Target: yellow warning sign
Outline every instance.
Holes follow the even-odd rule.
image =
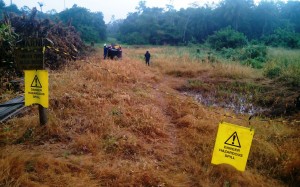
[[[254,133],[254,130],[252,129],[224,122],[219,124],[217,136],[214,149],[211,164],[229,164],[236,168],[236,169],[240,171],[244,171],[246,166],[247,161],[251,145]]]
[[[45,70],[25,70],[25,97],[25,106],[29,106],[33,104],[39,104],[43,106],[44,108],[48,108],[49,103],[48,98],[48,72]]]

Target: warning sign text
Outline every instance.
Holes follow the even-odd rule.
[[[28,106],[32,104],[41,104],[43,107],[48,108],[48,72],[45,70],[26,70],[25,73],[25,105]]]
[[[243,127],[227,123],[220,123],[217,135],[215,146],[213,153],[212,162],[214,164],[229,164],[235,167],[237,170],[244,171],[245,169],[254,133],[254,130],[251,130],[248,128]]]

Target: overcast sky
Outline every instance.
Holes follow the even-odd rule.
[[[129,12],[134,12],[135,8],[138,4],[140,0],[4,0],[6,5],[10,5],[10,2],[17,5],[19,9],[24,6],[28,6],[30,8],[36,7],[39,8],[38,2],[43,2],[44,6],[43,7],[43,12],[46,12],[54,8],[58,13],[66,8],[71,8],[75,4],[81,7],[84,7],[88,9],[93,12],[97,12],[99,11],[103,13],[105,22],[108,23],[111,19],[114,14],[116,19],[121,19],[125,18]],[[175,8],[179,10],[181,8],[187,8],[191,3],[196,2],[202,5],[206,2],[217,2],[220,0],[171,0]],[[146,5],[149,7],[165,7],[165,5],[170,3],[170,0],[145,0],[147,1]]]

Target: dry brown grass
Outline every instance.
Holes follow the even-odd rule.
[[[297,184],[299,178],[292,178],[299,176],[299,154],[296,150],[300,150],[299,137],[299,127],[287,124],[262,122],[257,118],[250,123],[256,130],[246,171],[242,173],[226,165],[215,166],[210,164],[218,123],[223,120],[248,127],[248,121],[235,118],[224,118],[225,111],[221,109],[207,108],[198,103],[191,98],[175,91],[173,87],[181,83],[182,79],[192,77],[205,72],[216,77],[220,75],[230,78],[230,72],[234,73],[233,77],[244,78],[251,78],[254,73],[250,70],[236,65],[231,66],[190,60],[188,54],[180,57],[165,54],[164,48],[148,48],[153,56],[153,64],[149,67],[145,66],[142,58],[146,48],[134,49],[124,48],[124,59],[120,61],[102,61],[100,52],[83,61],[79,61],[66,67],[58,72],[50,72],[50,96],[49,121],[47,125],[43,127],[39,126],[36,106],[31,107],[22,117],[13,119],[0,126],[0,186],[162,186],[284,186]],[[247,119],[247,115],[238,117]],[[225,74],[221,69],[228,69]]]
[[[242,79],[253,78],[251,79],[258,78],[262,78],[262,74],[257,70],[246,66],[242,66],[238,63],[234,62],[236,63],[221,63],[217,65],[215,65],[214,74],[217,77],[224,77],[234,79]]]

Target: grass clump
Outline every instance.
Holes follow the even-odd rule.
[[[268,59],[270,59],[271,60],[266,63],[266,65],[264,69],[264,74],[269,78],[282,80],[294,86],[300,86],[300,54],[299,50],[289,50],[278,48],[270,48],[268,55]]]

